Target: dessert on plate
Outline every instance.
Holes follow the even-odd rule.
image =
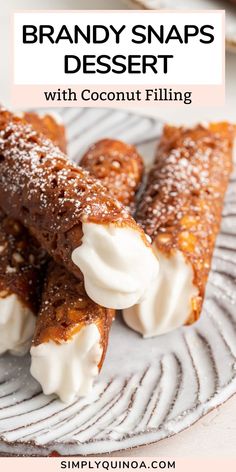
[[[0,309],[1,313],[0,322],[0,353],[2,354],[8,351],[16,355],[24,355],[29,349],[34,331],[35,327],[36,316],[40,305],[40,296],[45,270],[46,263],[48,259],[45,252],[38,243],[35,238],[31,236],[26,228],[17,220],[8,217],[0,208]],[[32,124],[37,131],[52,139],[55,139],[60,148],[64,151],[66,139],[64,126],[56,121],[55,117],[47,115],[41,116],[34,113],[27,113],[22,114],[27,122]]]
[[[0,113],[0,204],[5,212],[14,218],[18,218],[56,262],[63,265],[79,279],[83,275],[86,292],[93,301],[106,307],[119,309],[126,308],[141,300],[152,280],[157,277],[158,265],[148,238],[123,205],[110,194],[106,190],[98,180],[90,176],[88,172],[68,161],[66,157],[52,142],[36,131],[22,119],[1,108]]]
[[[31,349],[31,374],[38,380],[46,394],[56,393],[64,401],[72,401],[75,396],[88,394],[91,389],[93,381],[98,374],[103,364],[106,352],[111,325],[115,315],[115,310],[102,307],[91,300],[86,293],[83,282],[68,272],[66,268],[57,264],[52,261],[49,266],[45,280],[40,311],[37,319],[36,328]],[[103,184],[119,201],[127,206],[132,206],[142,178],[143,168],[142,159],[135,148],[119,141],[106,139],[92,145],[83,157],[80,164],[88,170],[95,177],[100,179]]]
[[[146,337],[156,336],[196,321],[200,315],[216,237],[219,231],[224,198],[232,166],[235,127],[227,123],[213,123],[192,128],[165,126],[157,150],[154,162],[137,201],[137,193],[142,183],[144,167],[142,159],[135,147],[113,139],[102,139],[89,147],[78,167],[65,156],[66,148],[65,127],[52,116],[26,112],[17,116],[0,107],[0,320],[0,353],[25,354],[31,345],[31,373],[40,383],[45,394],[56,393],[62,401],[72,401],[75,397],[87,395],[104,362],[112,323],[116,309],[123,309],[123,317],[128,326]]]
[[[144,300],[135,306],[124,311],[124,319],[127,325],[147,337],[155,336],[196,321],[200,315],[208,276],[216,238],[219,231],[224,198],[232,168],[233,149],[235,136],[235,127],[227,123],[211,123],[207,125],[198,125],[192,128],[165,126],[158,146],[154,163],[148,175],[146,186],[137,209],[136,217],[138,222],[152,239],[154,251],[160,263],[159,277],[152,285]]]

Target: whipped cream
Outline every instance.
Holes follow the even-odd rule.
[[[14,293],[8,296],[0,299],[0,354],[10,351],[9,352],[14,355],[25,355],[30,348],[31,342],[35,327],[36,318],[32,311],[25,305],[21,301]]]
[[[157,277],[159,266],[158,262],[150,246],[146,245],[139,231],[129,227],[120,227],[111,224],[107,225],[102,225],[94,223],[83,223],[83,237],[81,246],[75,249],[72,254],[72,260],[80,269],[84,276],[85,288],[87,293],[92,300],[104,307],[118,309],[126,308],[133,305],[141,300],[151,283]]]
[[[128,309],[123,312],[123,317],[127,325],[140,333],[145,337],[151,337],[163,334],[175,329],[185,324],[191,312],[191,300],[198,294],[198,290],[193,284],[193,271],[191,266],[185,259],[182,253],[178,250],[169,257],[158,251],[153,243],[153,247],[160,263],[160,270],[158,279],[153,282],[143,301]]]
[[[98,366],[102,355],[102,348],[100,342],[100,332],[95,324],[86,325],[68,341],[59,344],[52,341],[31,347],[31,375],[38,381],[42,388],[45,395],[56,393],[63,402],[71,402],[76,396],[86,396],[92,389],[93,381],[99,372]]]

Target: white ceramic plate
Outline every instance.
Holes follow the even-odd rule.
[[[230,1],[218,0],[151,0],[125,0],[125,3],[136,9],[169,9],[176,10],[174,9],[183,10],[190,9],[197,10],[202,10],[206,9],[211,10],[226,10],[226,45],[227,49],[236,52],[236,4],[230,3]]]
[[[236,203],[236,173],[231,180],[225,204],[221,233],[218,238],[208,285],[207,294],[201,319],[196,324],[156,338],[145,340],[125,326],[119,316],[113,325],[108,352],[102,373],[96,383],[94,393],[88,398],[81,399],[67,406],[53,396],[44,397],[39,386],[29,374],[29,357],[17,358],[6,356],[0,358],[0,452],[6,454],[35,455],[48,455],[54,450],[63,455],[80,454],[99,454],[150,443],[172,435],[184,429],[236,392]],[[60,112],[68,128],[69,154],[77,161],[86,147],[101,137],[113,137],[137,144],[147,163],[151,162],[156,141],[163,125],[156,120],[109,109],[65,109]]]

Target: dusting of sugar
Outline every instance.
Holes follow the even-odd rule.
[[[4,125],[0,126],[0,153],[4,158],[1,164],[0,184],[2,191],[10,197],[13,212],[17,213],[19,209],[18,196],[23,195],[24,204],[31,211],[31,207],[38,205],[37,214],[48,214],[48,223],[50,230],[55,231],[63,224],[67,227],[73,226],[74,221],[85,221],[97,215],[99,220],[113,218],[117,223],[130,218],[124,207],[107,193],[106,189],[96,180],[90,177],[87,171],[77,167],[68,161],[67,157],[48,139],[36,133],[30,125],[9,115]],[[24,214],[23,223],[28,225],[28,216]]]
[[[18,270],[14,267],[12,267],[8,265],[6,268],[6,273],[11,274],[9,273],[14,273]]]
[[[216,200],[222,192],[219,188],[221,182],[228,178],[229,172],[229,156],[230,152],[229,139],[225,139],[217,132],[211,133],[206,125],[200,125],[195,129],[196,137],[194,131],[182,128],[180,134],[173,145],[161,142],[154,165],[150,172],[145,192],[140,202],[137,217],[144,230],[153,238],[159,232],[170,232],[175,220],[181,220],[186,214],[186,208],[189,214],[197,215],[199,211],[199,201],[205,201],[206,197],[212,201]],[[210,212],[206,218],[212,219]]]

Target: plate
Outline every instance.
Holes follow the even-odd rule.
[[[62,455],[76,455],[105,453],[151,443],[175,434],[188,427],[212,409],[225,401],[236,392],[236,184],[236,173],[234,173],[229,186],[224,208],[221,232],[217,240],[203,311],[200,320],[192,327],[185,327],[159,337],[145,340],[125,326],[119,315],[112,327],[108,352],[102,372],[95,385],[93,393],[70,404],[63,404],[54,396],[44,396],[39,386],[29,373],[30,357],[16,358],[6,355],[0,358],[0,453],[5,454],[34,455],[45,456],[55,451]],[[154,119],[111,109],[86,109],[64,108],[60,113],[68,129],[69,154],[76,162],[90,144],[100,138],[107,137],[117,138],[137,145],[147,164],[151,163],[157,139],[162,129],[162,123]]]
[[[197,10],[205,10],[203,9],[212,10],[225,10],[226,14],[226,22],[225,26],[226,38],[226,46],[229,51],[236,52],[236,4],[230,3],[230,1],[216,0],[179,0],[175,1],[171,0],[125,0],[125,3],[133,8],[138,9],[151,9],[182,10],[190,9]]]

